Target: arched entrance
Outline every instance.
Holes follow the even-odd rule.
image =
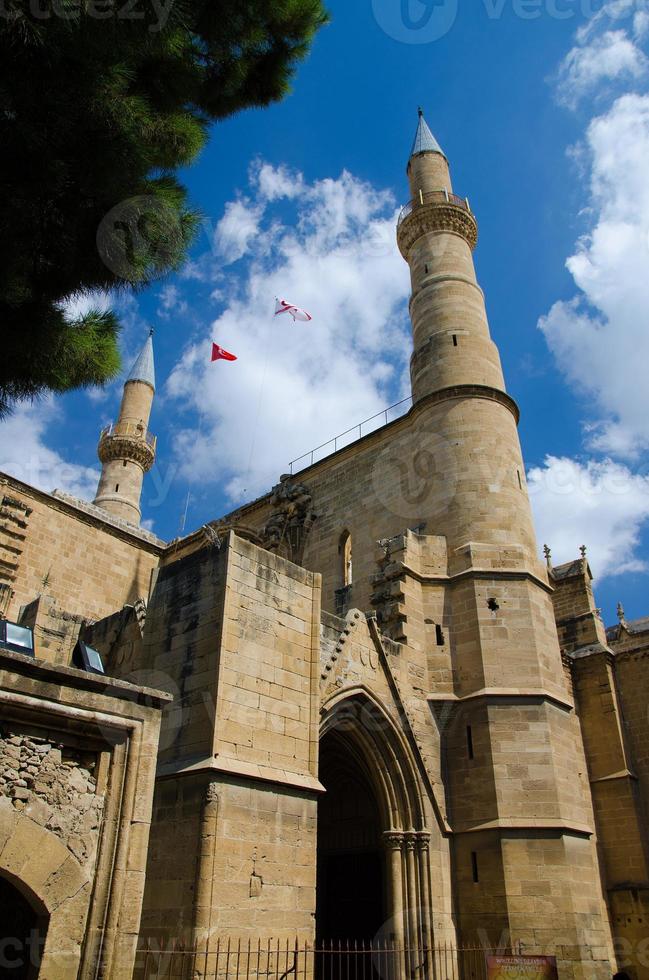
[[[0,967],[0,980],[35,980],[39,975],[42,952],[45,943],[48,921],[47,915],[35,907],[15,885],[6,877],[0,874]]]
[[[382,845],[380,812],[373,788],[362,764],[335,729],[323,738],[320,751],[320,779],[326,790],[318,805],[318,868],[316,930],[318,942],[372,941],[386,919],[385,882],[385,857]]]
[[[364,686],[333,694],[322,706],[319,778],[327,791],[320,802],[318,812],[318,866],[316,924],[317,940],[367,943],[375,939],[413,950],[432,943],[431,886],[429,843],[424,796],[416,761],[407,736],[374,694]]]

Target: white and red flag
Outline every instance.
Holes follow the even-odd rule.
[[[287,301],[276,297],[276,301],[275,316],[287,313],[291,315],[294,321],[299,320],[305,322],[311,321],[312,317],[309,313],[288,302]]]
[[[233,361],[237,360],[237,356],[227,351],[215,343],[213,341],[212,346],[211,362],[221,359],[228,361]]]

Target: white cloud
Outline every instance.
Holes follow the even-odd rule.
[[[69,297],[59,305],[67,318],[66,319],[72,321],[84,316],[91,310],[98,310],[101,312],[106,312],[111,308],[112,302],[112,298],[110,294],[101,290],[94,290],[90,291],[77,293]]]
[[[580,462],[573,459],[547,456],[542,467],[533,467],[528,474],[528,483],[539,540],[551,546],[553,563],[558,564],[578,557],[580,545],[586,544],[593,574],[599,579],[630,571],[646,571],[648,565],[637,556],[642,524],[649,516],[649,477],[633,473],[625,466],[610,460]]]
[[[222,483],[233,503],[271,487],[291,459],[375,413],[407,392],[403,388],[410,343],[405,317],[410,276],[395,244],[396,208],[390,194],[378,191],[348,173],[308,185],[301,175],[263,165],[251,177],[254,194],[263,199],[263,216],[239,278],[233,277],[228,290],[229,303],[201,341],[188,348],[168,381],[167,392],[185,408],[199,412],[201,424],[177,434],[176,447],[187,480],[199,483]],[[274,295],[280,295],[313,313],[310,325],[273,320]],[[239,356],[235,363],[208,362],[211,338]],[[285,217],[287,195],[269,190],[289,185],[301,190],[288,204],[294,214]],[[282,198],[282,211],[271,205]],[[253,200],[251,210],[262,207]]]
[[[284,198],[292,199],[304,193],[304,180],[301,174],[296,174],[283,165],[276,167],[258,160],[253,166],[250,173],[251,183],[256,184],[261,198],[271,202]]]
[[[644,54],[624,30],[610,30],[592,39],[586,44],[573,47],[560,66],[557,87],[558,100],[573,109],[584,96],[591,94],[604,80],[638,79],[646,73],[648,62]]]
[[[604,577],[630,571],[649,571],[638,555],[641,532],[649,516],[649,479],[645,463],[649,440],[649,386],[645,380],[649,359],[649,95],[642,89],[647,77],[647,58],[640,45],[649,28],[649,19],[636,0],[610,0],[577,34],[576,43],[561,66],[560,79],[567,87],[563,100],[574,105],[587,95],[600,102],[614,80],[626,82],[629,89],[589,123],[584,142],[571,151],[588,185],[589,199],[584,215],[588,226],[566,263],[578,292],[570,299],[556,302],[538,323],[561,371],[573,387],[588,399],[588,419],[584,424],[585,447],[605,457],[583,460],[549,457],[528,475],[539,535],[552,546],[555,563],[576,557],[580,544],[587,543],[594,574]],[[611,456],[633,461],[634,468],[614,460]]]
[[[580,292],[570,301],[557,302],[539,324],[559,366],[570,382],[591,397],[593,422],[587,428],[587,440],[590,448],[633,458],[649,446],[649,386],[646,382],[646,366],[649,361],[649,174],[649,95],[628,94],[618,99],[607,113],[591,121],[586,138],[590,162],[591,230],[580,239],[567,265]]]
[[[214,236],[214,245],[216,253],[226,265],[236,262],[248,252],[254,238],[258,233],[259,225],[263,212],[263,207],[252,205],[249,200],[239,199],[227,203],[224,215],[217,225]]]
[[[182,317],[188,311],[188,303],[181,298],[180,290],[177,285],[169,283],[163,286],[159,294],[160,304],[157,310],[157,315],[163,319],[169,319],[172,313]]]
[[[60,414],[53,398],[39,401],[18,403],[13,414],[0,423],[0,470],[30,485],[47,492],[57,489],[62,490],[82,499],[92,500],[96,491],[99,475],[98,470],[67,461],[57,452],[49,448],[45,443],[48,426],[55,421]]]
[[[640,10],[635,13],[633,23],[633,33],[638,41],[644,41],[649,35],[649,12],[642,10]]]

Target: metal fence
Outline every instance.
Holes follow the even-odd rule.
[[[180,943],[162,944],[152,941],[138,948],[134,980],[247,980],[486,980],[486,956],[497,951],[479,946],[424,945],[402,946],[391,943],[353,941],[310,944],[296,941],[218,939],[208,946],[197,943],[190,947]],[[498,954],[507,954],[512,951],[499,949]]]

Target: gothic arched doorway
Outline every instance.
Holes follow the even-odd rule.
[[[0,916],[0,980],[34,980],[39,976],[41,959],[47,930],[48,918],[41,910],[36,908],[14,884],[4,876],[0,875],[0,908],[3,912]]]
[[[380,812],[374,791],[361,762],[350,749],[345,739],[334,730],[323,738],[320,751],[320,780],[327,791],[318,802],[318,868],[316,925],[317,939],[321,942],[371,941],[380,929],[386,917],[384,857],[382,846]]]
[[[426,803],[415,757],[407,734],[376,696],[364,686],[334,693],[322,706],[319,778],[326,789],[318,808],[318,869],[316,915],[316,930],[318,941],[368,942],[374,939],[410,951],[430,944],[432,936],[432,889],[429,849],[430,834],[426,828]]]

